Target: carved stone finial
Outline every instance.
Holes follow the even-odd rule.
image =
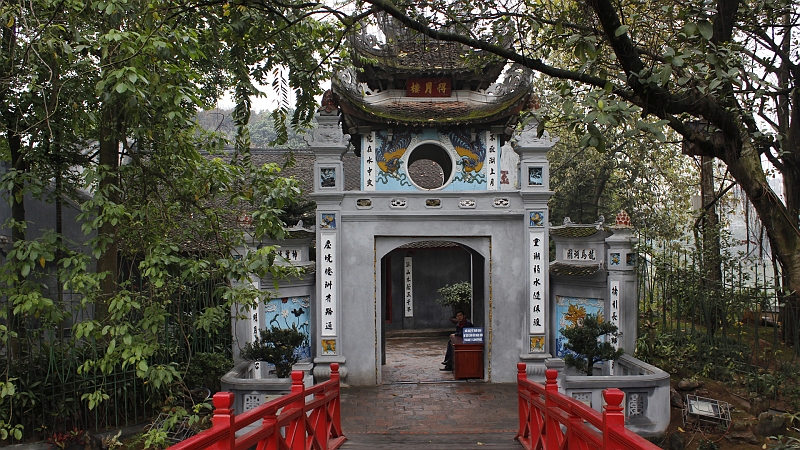
[[[563,225],[568,225],[572,224],[570,217],[566,216],[565,216],[563,220]]]
[[[522,130],[518,133],[514,139],[516,142],[516,147],[521,148],[529,147],[548,148],[553,147],[558,140],[558,138],[552,139],[547,131],[545,129],[539,137],[539,122],[533,118],[531,121],[526,124]]]
[[[343,134],[338,118],[338,115],[332,114],[318,113],[316,117],[316,125],[313,130],[306,135],[305,139],[312,148],[341,148],[346,149],[349,143],[350,135]]]
[[[615,228],[629,228],[631,225],[631,220],[629,216],[626,211],[622,210],[616,215],[615,222]]]
[[[331,90],[327,90],[323,95],[320,108],[317,111],[318,113],[327,115],[336,114],[338,115],[338,106]]]

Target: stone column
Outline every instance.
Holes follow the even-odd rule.
[[[516,138],[515,151],[520,157],[519,170],[520,192],[525,209],[523,228],[527,237],[527,244],[523,247],[527,253],[528,268],[527,286],[527,307],[520,359],[528,364],[528,372],[540,373],[546,359],[552,356],[552,338],[555,325],[552,318],[553,312],[549,292],[549,212],[547,203],[553,193],[549,188],[549,165],[545,154],[557,143],[546,132],[541,136],[537,135],[538,122],[532,121]]]
[[[630,219],[627,213],[623,211],[616,215],[615,225],[610,227],[613,234],[605,239],[608,247],[606,264],[608,268],[608,297],[606,305],[606,313],[607,319],[615,323],[622,334],[616,344],[628,354],[632,355],[635,350],[637,335],[638,296],[636,278],[636,254],[633,248],[635,238],[630,228]]]
[[[344,175],[342,157],[347,151],[350,136],[343,134],[339,121],[339,111],[330,101],[328,92],[323,98],[323,107],[319,109],[316,119],[317,125],[307,140],[316,156],[314,167],[314,194],[310,197],[317,203],[316,246],[316,306],[312,308],[314,329],[311,336],[314,341],[315,357],[314,375],[317,380],[327,379],[330,375],[330,363],[339,363],[341,379],[345,379],[347,374],[341,341],[340,317],[341,313],[340,291],[343,278],[340,272],[342,265],[338,246],[341,241],[339,229],[341,217],[341,203],[344,193]]]

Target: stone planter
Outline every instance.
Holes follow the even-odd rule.
[[[221,378],[222,391],[234,392],[234,410],[237,415],[256,407],[282,395],[288,394],[291,390],[291,378],[278,378],[269,374],[269,370],[275,367],[262,362],[259,370],[255,369],[253,361],[243,361],[238,364],[230,371]],[[308,388],[314,384],[312,373],[313,366],[312,362],[299,362],[293,366],[293,371],[299,370],[304,373],[304,385]]]

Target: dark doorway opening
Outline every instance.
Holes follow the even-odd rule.
[[[428,382],[453,380],[452,372],[439,372],[449,336],[455,329],[450,320],[454,312],[451,307],[442,306],[437,301],[440,297],[437,290],[443,286],[465,281],[471,282],[473,299],[469,311],[465,311],[475,326],[485,327],[486,308],[484,270],[485,259],[480,254],[470,248],[450,241],[432,240],[406,244],[395,249],[381,259],[382,282],[381,291],[382,318],[381,343],[383,383],[408,382]],[[412,310],[409,315],[406,310],[407,284],[406,262],[411,261],[411,290]]]

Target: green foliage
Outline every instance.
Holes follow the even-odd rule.
[[[284,378],[290,375],[292,367],[299,359],[295,350],[305,342],[305,335],[301,333],[293,324],[292,328],[280,328],[274,325],[269,329],[262,329],[259,333],[259,339],[252,343],[247,343],[239,355],[245,360],[262,361],[275,365],[276,370],[276,375],[280,378]]]
[[[472,298],[472,288],[471,283],[467,281],[461,282],[439,288],[437,291],[441,297],[436,301],[443,306],[466,307],[470,305]]]
[[[800,449],[800,439],[795,437],[779,435],[780,436],[771,436],[767,439],[771,442],[767,443],[765,447],[772,450],[795,450]]]
[[[646,336],[642,336],[639,340],[641,344],[637,345],[637,357],[664,370],[677,375],[684,376],[699,375],[727,381],[732,380],[738,366],[746,362],[749,354],[749,349],[746,344],[730,337],[726,338],[718,337],[710,341],[705,334],[688,335],[683,333],[661,333],[656,335],[654,341],[645,345]]]
[[[706,439],[701,439],[698,444],[698,450],[719,450],[719,446],[716,442]]]
[[[215,353],[201,352],[194,355],[184,377],[184,381],[187,386],[191,388],[202,387],[207,387],[213,392],[218,392],[220,389],[220,378],[226,374],[233,366],[233,359],[226,355],[221,353]]]
[[[597,339],[607,336],[618,337],[618,327],[610,322],[603,321],[601,316],[589,314],[583,318],[582,323],[560,329],[561,333],[568,341],[565,345],[565,349],[575,353],[567,353],[564,358],[566,365],[575,368],[589,376],[593,375],[593,367],[595,363],[606,360],[616,360],[625,352],[621,349],[615,349],[610,342],[601,342]]]

